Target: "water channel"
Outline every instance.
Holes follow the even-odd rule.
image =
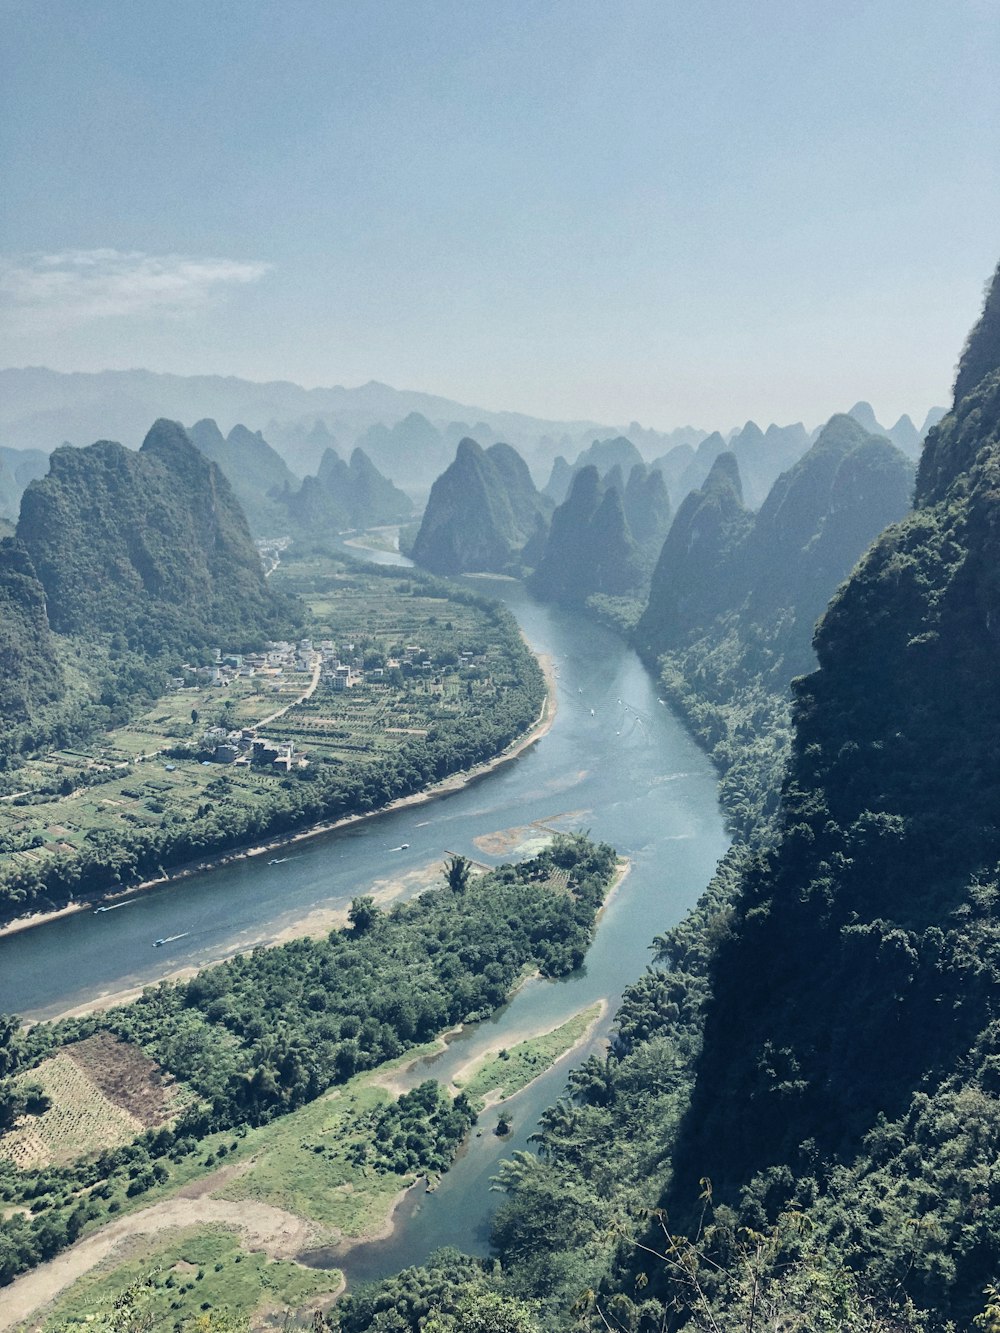
[[[599,999],[609,1008],[591,1046],[606,1040],[622,989],[645,970],[651,937],[678,920],[702,892],[727,844],[711,766],[664,704],[636,655],[610,632],[577,614],[536,602],[518,582],[475,580],[477,591],[495,594],[510,607],[535,650],[550,655],[556,671],[558,708],[552,730],[517,759],[457,792],[290,846],[276,865],[261,855],[137,896],[110,913],[82,913],[0,940],[0,1010],[42,1019],[106,993],[113,994],[278,938],[311,912],[344,906],[355,896],[400,881],[416,890],[451,851],[491,864],[504,860],[475,841],[500,830],[519,830],[510,840],[523,844],[551,829],[586,829],[630,858],[631,871],[603,915],[584,970],[560,982],[530,981],[495,1018],[463,1032],[445,1052],[413,1068],[410,1083],[432,1076],[444,1079],[479,1050],[514,1044],[528,1032],[549,1029]],[[405,1198],[392,1237],[315,1260],[343,1266],[351,1282],[394,1272],[446,1244],[485,1254],[490,1217],[499,1199],[488,1187],[500,1159],[525,1146],[542,1109],[560,1096],[569,1066],[587,1055],[578,1050],[504,1105],[513,1118],[513,1134],[500,1140],[492,1131],[495,1111],[432,1194],[417,1187]]]

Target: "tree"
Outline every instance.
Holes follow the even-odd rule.
[[[471,874],[471,863],[469,859],[454,853],[445,864],[445,877],[449,887],[454,893],[463,893],[468,886]]]
[[[369,931],[379,916],[379,911],[372,896],[360,896],[353,899],[348,914],[348,919],[353,930],[360,935]]]
[[[423,1324],[423,1333],[539,1333],[540,1328],[529,1306],[522,1301],[493,1292],[472,1290],[459,1301],[454,1313],[432,1313]]]

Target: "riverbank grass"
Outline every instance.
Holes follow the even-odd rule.
[[[385,1229],[395,1198],[417,1180],[416,1173],[380,1172],[366,1161],[374,1114],[391,1100],[389,1092],[373,1080],[386,1074],[386,1066],[349,1082],[344,1088],[266,1126],[249,1132],[240,1156],[252,1158],[252,1165],[217,1192],[219,1197],[235,1201],[252,1200],[278,1207],[350,1239],[369,1237]]]
[[[134,1283],[134,1313],[142,1322],[134,1326],[167,1330],[176,1327],[196,1327],[194,1321],[203,1314],[225,1312],[252,1318],[290,1307],[299,1307],[316,1297],[336,1292],[341,1280],[337,1271],[315,1272],[291,1261],[271,1259],[261,1252],[244,1250],[237,1234],[219,1226],[181,1229],[143,1245],[124,1263],[103,1267],[80,1279],[54,1306],[41,1325],[42,1333],[66,1333],[70,1330],[93,1328],[96,1315],[110,1314],[121,1297]]]
[[[600,1016],[604,1005],[598,1003],[574,1015],[562,1025],[548,1032],[531,1037],[510,1048],[488,1053],[486,1057],[455,1077],[453,1084],[454,1089],[465,1093],[478,1113],[488,1106],[507,1099],[543,1074],[581,1039]]]

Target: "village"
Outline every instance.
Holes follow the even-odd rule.
[[[298,676],[309,676],[309,685],[297,699],[254,725],[229,728],[214,724],[201,733],[201,749],[212,757],[201,762],[263,767],[285,771],[307,767],[309,760],[305,753],[297,753],[294,739],[271,740],[261,735],[261,728],[285,714],[296,703],[303,703],[319,689],[341,692],[369,684],[400,686],[410,677],[429,679],[440,688],[441,678],[433,673],[447,664],[433,662],[429,653],[419,644],[406,645],[399,657],[387,656],[350,641],[337,644],[330,638],[315,642],[305,637],[295,644],[285,641],[268,642],[260,653],[237,654],[214,649],[214,662],[207,666],[184,665],[184,674],[171,680],[176,689],[206,686],[229,690],[237,681],[270,678],[275,693],[281,694],[285,682]],[[457,654],[448,654],[460,670],[477,665],[476,656],[470,649]]]

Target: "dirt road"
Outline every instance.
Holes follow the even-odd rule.
[[[75,1281],[136,1237],[149,1237],[170,1229],[209,1224],[221,1224],[240,1231],[251,1248],[262,1249],[272,1258],[290,1259],[303,1250],[329,1240],[312,1224],[285,1210],[251,1200],[230,1201],[210,1197],[211,1193],[247,1171],[253,1163],[249,1161],[234,1167],[225,1167],[184,1188],[177,1196],[119,1219],[4,1288],[0,1297],[0,1333],[13,1329],[45,1307]]]

